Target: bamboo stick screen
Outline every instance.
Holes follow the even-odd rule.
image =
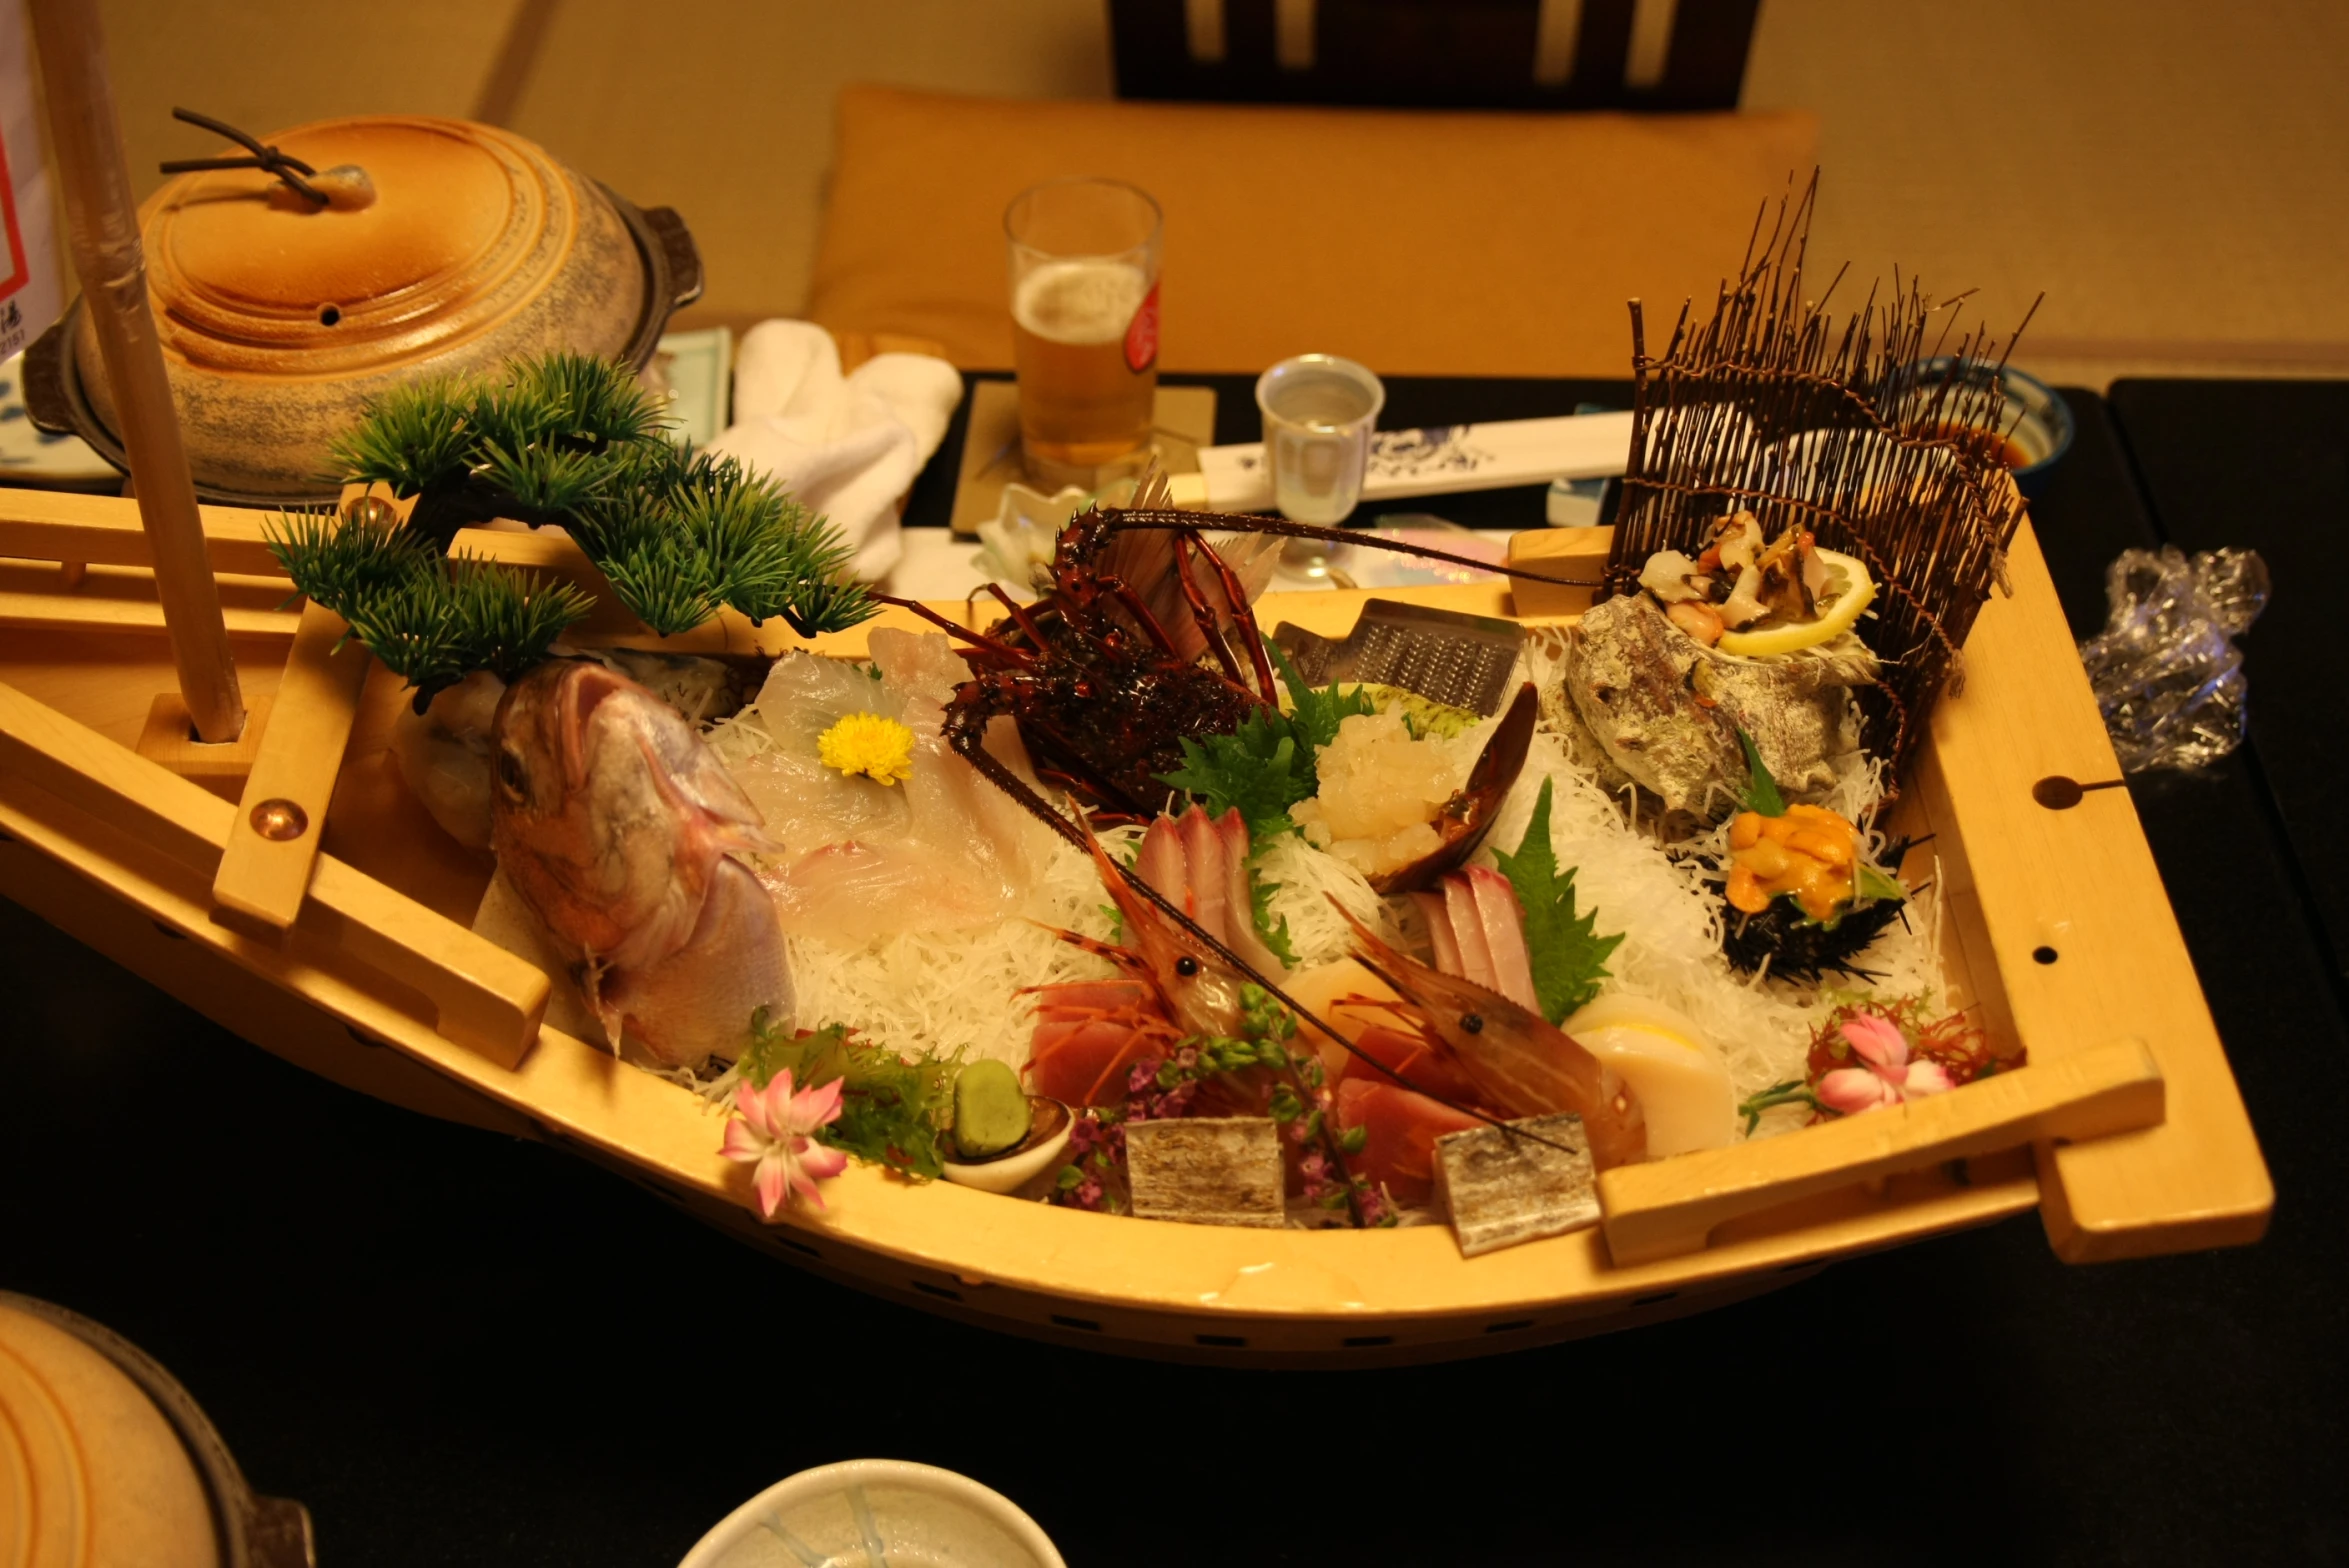
[[[1880,301],[1877,291],[1837,329],[1826,309],[1835,284],[1814,301],[1803,292],[1804,256],[1816,178],[1798,199],[1783,201],[1766,239],[1759,219],[1738,279],[1723,284],[1711,319],[1696,323],[1685,303],[1659,356],[1648,356],[1642,306],[1633,300],[1634,433],[1605,583],[1613,593],[1630,592],[1648,555],[1667,548],[1695,554],[1719,517],[1741,509],[1753,511],[1768,538],[1797,523],[1812,530],[1819,545],[1866,560],[1880,590],[1860,633],[1886,667],[1881,684],[1861,692],[1864,745],[1901,766],[1924,735],[1924,717],[1944,687],[1962,680],[1959,651],[1994,581],[2003,585],[2004,553],[2022,514],[2022,502],[1999,454],[2003,443],[1963,432],[2002,429],[2004,402],[1996,376],[2021,329],[2001,347],[1987,329],[1955,330],[1963,295],[1936,304],[1912,281]]]

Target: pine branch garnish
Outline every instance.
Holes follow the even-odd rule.
[[[571,583],[541,580],[533,575],[486,559],[456,557],[445,564],[449,587],[447,603],[452,642],[463,651],[465,664],[487,669],[509,684],[546,658],[552,643],[572,624],[588,615],[593,605],[587,595]]]
[[[441,376],[396,386],[374,401],[362,423],[335,439],[330,449],[345,481],[385,484],[401,497],[420,494],[428,487],[462,474],[476,440],[475,401],[464,382]]]
[[[486,563],[444,559],[459,529],[501,518],[565,526],[629,610],[660,636],[689,632],[729,605],[757,623],[778,615],[803,636],[846,629],[869,618],[875,609],[863,587],[845,576],[853,553],[822,518],[809,515],[778,483],[729,459],[683,449],[669,440],[659,408],[626,367],[575,353],[511,362],[498,376],[423,381],[391,390],[332,448],[346,480],[383,484],[416,503],[405,526],[304,515],[288,517],[270,533],[270,545],[303,594],[344,616],[371,651],[418,688],[420,701],[475,669],[516,677],[593,606],[579,590]]]
[[[718,587],[705,559],[695,552],[652,539],[636,544],[620,557],[598,561],[621,601],[655,633],[666,637],[691,630],[715,615],[719,606]]]
[[[434,553],[421,537],[396,523],[380,523],[365,517],[346,522],[329,514],[289,513],[261,525],[265,543],[292,580],[298,593],[330,608],[357,603],[370,596],[396,587],[414,575],[430,568]]]

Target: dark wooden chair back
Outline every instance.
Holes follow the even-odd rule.
[[[1109,0],[1118,96],[1129,99],[1476,109],[1726,110],[1737,106],[1759,0]]]

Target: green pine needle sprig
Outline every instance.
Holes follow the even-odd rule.
[[[398,385],[371,402],[366,418],[335,440],[330,448],[342,480],[386,485],[403,498],[462,475],[479,438],[474,395],[468,384],[445,376]]]
[[[453,644],[462,651],[462,661],[472,667],[485,668],[510,684],[544,659],[557,637],[592,610],[592,600],[572,583],[548,580],[493,561],[460,556],[447,561],[446,609]]]
[[[689,632],[729,605],[757,623],[778,615],[803,636],[848,629],[876,612],[867,590],[846,576],[853,552],[823,518],[810,515],[780,484],[729,459],[687,449],[670,440],[659,407],[626,366],[576,354],[558,353],[510,363],[494,376],[421,380],[386,392],[333,448],[341,479],[382,485],[417,502],[405,526],[295,514],[269,534],[272,548],[302,594],[342,615],[376,655],[418,687],[419,699],[479,668],[511,679],[545,656],[554,639],[593,607],[580,590],[484,562],[444,559],[459,529],[498,518],[565,526],[626,607],[660,636]]]
[[[397,523],[346,522],[331,514],[301,512],[284,514],[261,525],[266,544],[292,580],[299,595],[332,608],[356,604],[374,594],[392,589],[430,568],[435,557],[426,540]]]

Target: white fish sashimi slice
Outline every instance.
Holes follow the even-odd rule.
[[[1136,863],[1136,871],[1148,886],[1178,908],[1189,909],[1189,879],[1188,858],[1179,828],[1172,819],[1162,816],[1151,823],[1144,836]]]
[[[795,937],[814,939],[836,947],[860,947],[895,932],[963,929],[1002,920],[1017,902],[981,879],[951,874],[942,858],[928,847],[905,841],[869,845],[851,841],[820,848],[764,878],[784,930]]]
[[[1186,862],[1190,899],[1185,911],[1211,936],[1229,946],[1233,936],[1227,904],[1231,879],[1225,842],[1203,807],[1193,805],[1179,821]]]
[[[957,687],[970,678],[968,665],[943,633],[918,633],[884,627],[871,633],[867,651],[897,707],[918,699],[934,709],[943,706]]]
[[[1235,808],[1216,821],[1216,830],[1223,842],[1227,887],[1225,904],[1229,931],[1228,942],[1235,953],[1265,977],[1279,982],[1289,972],[1257,932],[1249,865],[1251,842],[1244,817]]]
[[[1499,991],[1496,974],[1473,892],[1464,878],[1448,875],[1440,884],[1453,937],[1459,949],[1459,976],[1489,990]]]
[[[765,817],[768,835],[791,853],[803,853],[814,846],[848,840],[887,841],[904,835],[909,819],[903,792],[872,787],[870,780],[848,778],[821,765],[811,749],[804,757],[776,751],[752,755],[733,763],[733,772],[744,793]]]
[[[1447,973],[1462,974],[1460,947],[1453,933],[1446,899],[1442,893],[1420,891],[1408,895],[1420,911],[1428,926],[1435,968]]]
[[[958,930],[1015,914],[1033,884],[1040,827],[944,742],[942,704],[969,671],[943,635],[876,631],[869,646],[882,678],[842,662],[796,653],[777,661],[759,695],[758,717],[777,747],[737,763],[748,793],[769,814],[771,835],[785,841],[789,859],[763,872],[786,930],[795,936],[857,947],[896,930]],[[840,774],[820,762],[818,740],[829,726],[856,711],[896,718],[914,732],[911,775],[895,786]],[[1008,723],[989,726],[987,747],[1023,778],[1030,771]]]
[[[1511,884],[1497,871],[1479,865],[1462,874],[1469,885],[1495,978],[1494,989],[1531,1012],[1540,1013],[1540,1003],[1530,971],[1530,957],[1523,930],[1523,913]]]
[[[765,876],[786,932],[836,945],[860,946],[892,932],[964,929],[997,921],[1016,913],[1031,887],[1026,816],[945,744],[932,728],[916,740],[910,777],[889,792],[903,796],[905,830],[896,838],[826,843]]]

